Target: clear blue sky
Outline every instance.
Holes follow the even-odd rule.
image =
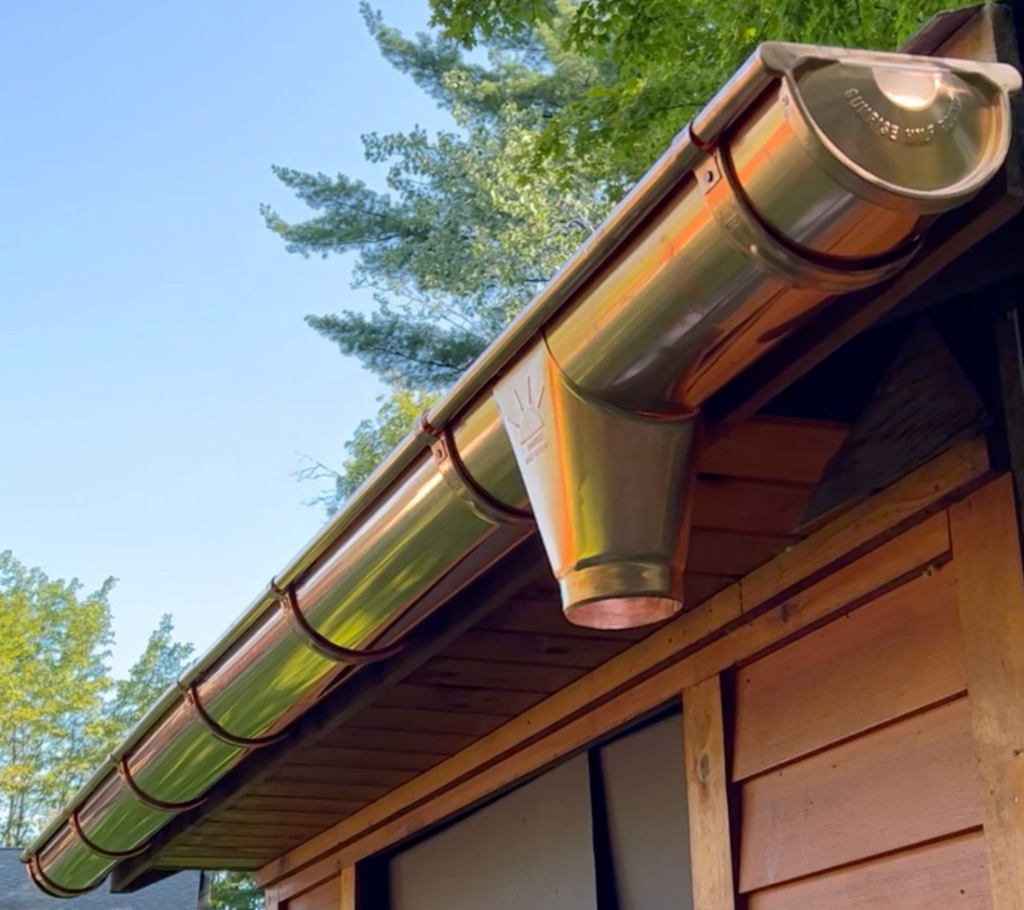
[[[130,666],[163,612],[172,612],[179,636],[204,650],[322,524],[322,512],[303,504],[317,491],[294,480],[303,453],[337,464],[355,422],[373,413],[379,385],[303,324],[304,315],[370,305],[365,295],[349,290],[350,262],[291,257],[258,216],[258,203],[269,202],[294,219],[306,212],[272,177],[270,164],[381,178],[362,158],[360,133],[448,125],[433,103],[379,57],[352,0],[184,0],[167,6],[117,0],[3,0],[0,7],[0,547],[55,577],[77,576],[89,589],[114,574],[115,671]],[[428,20],[427,0],[377,0],[388,22],[411,32]]]

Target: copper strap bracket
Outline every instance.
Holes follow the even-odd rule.
[[[84,888],[73,888],[59,886],[48,877],[43,870],[37,854],[30,857],[27,865],[30,876],[38,888],[51,896],[58,898],[68,898],[75,897],[91,892],[100,882]]]
[[[510,506],[493,496],[480,486],[471,475],[459,455],[450,429],[436,430],[427,419],[427,414],[420,418],[420,427],[435,440],[431,447],[435,463],[443,479],[453,494],[459,499],[479,518],[488,523],[500,524],[533,525],[535,520],[531,511]]]
[[[113,860],[119,860],[131,858],[142,854],[149,847],[149,842],[145,841],[139,846],[133,849],[122,851],[115,851],[100,847],[85,834],[76,809],[69,817],[69,825],[77,837],[88,850],[100,857]]]
[[[177,802],[170,802],[159,799],[146,793],[132,777],[128,765],[126,756],[116,762],[118,776],[125,785],[142,804],[151,809],[173,813],[179,813],[196,808],[205,802],[205,795],[189,801]]]
[[[404,642],[400,641],[386,647],[375,649],[351,649],[336,644],[313,628],[300,609],[293,588],[290,584],[282,590],[273,579],[270,584],[270,589],[277,595],[280,606],[294,631],[303,638],[308,646],[323,657],[338,663],[353,666],[364,666],[388,659],[398,654],[404,646]]]
[[[696,166],[695,172],[707,208],[731,245],[766,272],[793,286],[845,293],[877,283],[901,270],[920,248],[920,237],[914,237],[887,253],[861,259],[844,259],[798,246],[762,220],[748,202],[726,156],[720,152],[708,156]]]
[[[191,683],[185,691],[185,699],[196,716],[214,737],[229,745],[241,748],[258,749],[282,741],[288,734],[288,730],[283,730],[277,733],[261,737],[251,738],[232,734],[221,726],[209,713],[201,703],[196,683]]]

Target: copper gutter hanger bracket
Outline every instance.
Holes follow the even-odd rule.
[[[293,586],[288,586],[282,589],[272,580],[269,587],[279,598],[280,607],[285,613],[288,621],[295,632],[312,650],[331,661],[350,666],[364,666],[394,657],[402,650],[405,643],[401,640],[383,648],[373,649],[349,649],[336,644],[316,630],[305,617],[298,603]]]

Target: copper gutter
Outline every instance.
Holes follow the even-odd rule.
[[[614,464],[563,461],[535,477],[533,456],[510,438],[494,395],[541,369],[559,390],[558,407],[608,439],[630,440],[632,425],[661,438],[655,423],[693,418],[706,398],[781,339],[806,315],[839,293],[876,283],[904,267],[929,220],[973,197],[1000,168],[1009,146],[1009,94],[1020,89],[1020,74],[1009,66],[768,44],[754,55],[520,317],[496,341],[335,517],[267,587],[252,605],[149,711],[67,806],[22,854],[34,878],[47,892],[69,897],[99,884],[121,856],[137,853],[175,813],[201,803],[207,790],[252,750],[278,737],[320,696],[361,665],[393,652],[409,629],[531,533],[527,499],[573,606],[597,603],[606,607],[579,614],[592,623],[649,621],[646,608],[679,609],[674,584],[681,571],[686,508],[668,510],[658,540],[608,539],[582,557],[562,540],[589,537],[594,512],[585,509],[566,526],[546,501],[593,479],[615,486]],[[692,433],[674,433],[657,470],[685,482]],[[630,503],[621,500],[602,504],[604,522]]]

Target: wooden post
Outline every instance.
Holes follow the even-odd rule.
[[[340,895],[339,910],[356,910],[357,906],[356,895],[356,868],[353,864],[342,868],[339,879],[340,885]]]
[[[728,801],[728,782],[720,676],[716,675],[684,690],[682,694],[685,768],[686,772],[694,910],[735,910],[735,889]]]
[[[950,508],[950,520],[973,730],[979,771],[993,910],[1024,910],[1024,581],[1012,481],[1007,474]]]
[[[1003,454],[1007,461],[1014,479],[1018,520],[1024,527],[1024,335],[1020,309],[1012,304],[1009,309],[997,317],[995,328],[997,361],[999,368],[1001,392],[1003,440],[1006,450]],[[1021,292],[1015,287],[1004,289],[1008,302],[1016,304]]]

